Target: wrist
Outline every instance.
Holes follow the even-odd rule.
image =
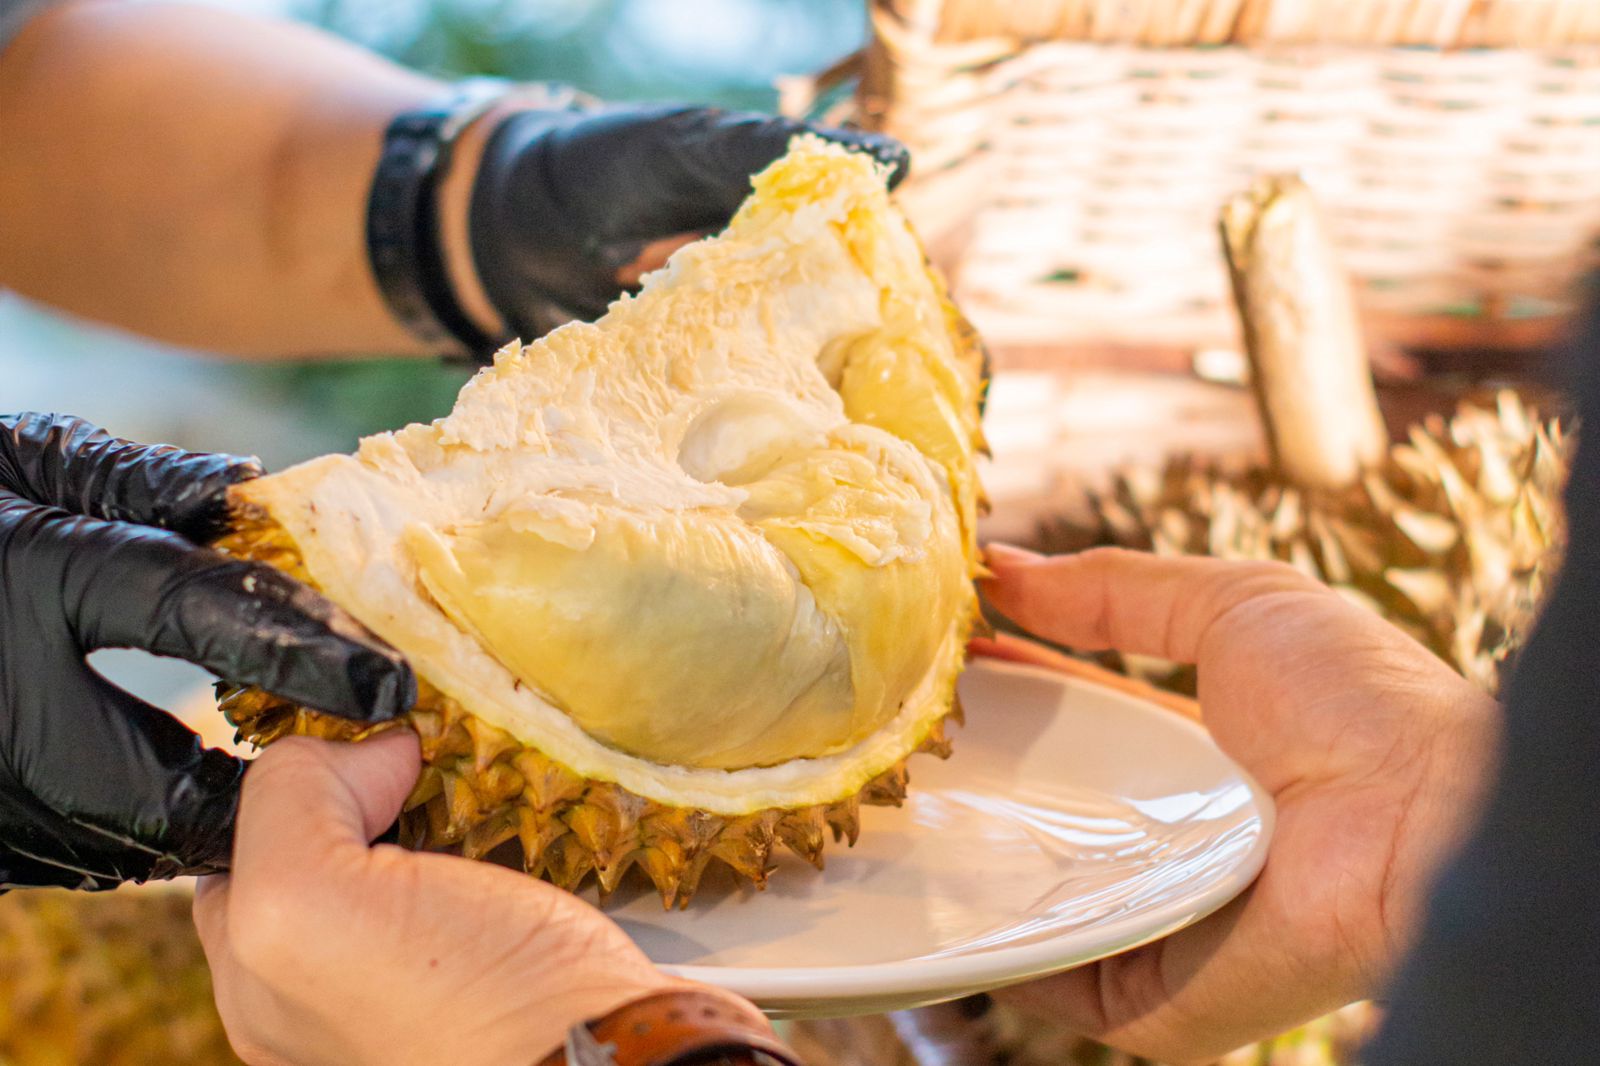
[[[1396,833],[1393,862],[1385,877],[1380,912],[1385,944],[1383,956],[1370,968],[1366,983],[1375,994],[1385,986],[1395,964],[1408,952],[1419,933],[1433,884],[1446,861],[1457,851],[1479,819],[1495,777],[1502,720],[1501,707],[1494,697],[1464,680],[1430,727],[1435,737],[1424,758],[1419,786],[1404,807],[1404,815]]]
[[[508,97],[471,123],[459,136],[450,168],[443,177],[438,190],[439,239],[447,273],[461,307],[478,327],[492,336],[502,336],[509,332],[509,325],[490,300],[471,250],[469,223],[473,190],[486,145],[494,130],[510,115],[534,107],[527,99]]]
[[[669,980],[662,986],[642,993],[637,991],[621,996],[613,1006],[573,1021],[548,1055],[538,1060],[539,1066],[570,1066],[569,1045],[605,1047],[617,1066],[666,1066],[705,1062],[760,1066],[793,1066],[798,1060],[780,1043],[770,1023],[754,1005],[731,992],[710,986]]]

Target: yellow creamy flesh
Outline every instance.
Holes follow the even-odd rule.
[[[913,721],[941,711],[928,680],[949,677],[969,609],[975,380],[958,363],[941,299],[871,160],[807,138],[756,180],[755,193],[725,233],[688,247],[597,323],[569,325],[522,349],[508,348],[464,389],[449,418],[365,440],[357,457],[324,459],[247,490],[296,536],[315,578],[471,711],[591,773],[597,760],[527,701],[552,707],[605,749],[644,761],[621,776],[644,783],[646,764],[695,772],[771,773],[794,760],[824,760],[842,780],[880,769],[921,734]],[[493,669],[465,662],[430,613],[509,673],[506,692],[486,701]],[[317,573],[338,558],[361,559],[360,573]],[[290,488],[317,507],[273,506]]]
[[[897,470],[875,434],[847,428],[845,440],[788,442],[722,476],[749,494],[734,515],[695,511],[644,513],[599,504],[578,541],[512,511],[500,519],[443,533],[414,524],[405,537],[427,590],[443,610],[526,683],[537,687],[597,739],[631,754],[686,766],[736,768],[839,752],[884,726],[929,669],[947,629],[926,624],[959,608],[964,569],[954,516],[938,505],[939,486],[919,467]]]

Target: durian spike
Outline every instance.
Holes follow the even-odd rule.
[[[1309,189],[1293,176],[1266,176],[1224,205],[1220,220],[1222,243],[1252,371],[1252,379],[1274,461],[1283,476],[1293,484],[1326,488],[1345,487],[1383,456],[1388,439],[1377,403],[1350,285],[1337,262],[1334,247]]]
[[[722,820],[715,816],[683,809],[653,808],[640,824],[640,847],[633,859],[651,880],[661,897],[665,910],[672,907],[679,890],[682,873],[692,857],[709,844],[721,830]]]
[[[481,811],[492,811],[519,796],[524,790],[524,781],[509,761],[491,763],[475,776],[476,790]]]
[[[517,835],[518,826],[515,811],[506,808],[474,826],[464,836],[461,847],[462,854],[469,859],[478,859],[487,855],[501,844]]]
[[[583,801],[566,814],[565,819],[576,838],[590,851],[604,891],[611,891],[625,870],[629,856],[640,846],[639,822],[646,809],[647,801],[614,785],[596,782],[585,794]]]
[[[935,723],[918,748],[916,752],[932,754],[941,759],[949,758],[952,752],[952,746],[945,734],[944,719]]]
[[[776,824],[782,812],[766,810],[732,820],[708,849],[711,856],[722,860],[738,874],[752,881],[758,889],[764,888],[769,872],[768,862],[776,837]]]
[[[519,822],[517,833],[525,859],[530,856],[537,856],[545,852],[556,839],[567,834],[569,829],[552,808],[523,805],[519,810]]]
[[[443,774],[438,768],[430,765],[424,765],[417,782],[405,802],[405,809],[410,810],[420,807],[441,794],[443,790]]]
[[[859,837],[859,809],[861,802],[860,792],[829,805],[825,814],[825,819],[833,833],[835,842],[846,841],[848,845],[853,847]]]
[[[586,877],[594,868],[592,853],[582,845],[574,834],[569,833],[555,839],[541,857],[542,873],[559,887],[569,891],[576,891]],[[533,874],[541,871],[529,870]]]
[[[433,808],[440,811],[442,818],[430,824],[442,842],[455,843],[463,839],[466,832],[479,820],[483,813],[483,807],[469,779],[460,773],[446,774],[443,789],[445,804]]]
[[[909,773],[903,761],[872,780],[862,791],[862,802],[871,805],[901,807],[907,792]]]
[[[502,758],[518,750],[522,747],[511,734],[474,717],[468,717],[463,724],[470,738],[472,746],[472,758],[474,769],[481,775]]]
[[[780,841],[793,852],[819,870],[825,869],[824,853],[826,821],[825,808],[822,804],[785,812],[778,823],[777,831]]]
[[[584,779],[535,750],[523,749],[512,760],[523,781],[523,794],[528,807],[551,813],[558,807],[573,803],[581,797],[586,787]]]

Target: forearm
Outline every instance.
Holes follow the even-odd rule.
[[[397,325],[384,307],[367,263],[364,238],[365,203],[385,127],[394,114],[440,93],[437,83],[309,28],[194,7],[79,1],[37,17],[0,57],[0,128],[5,131],[0,181],[0,285],[73,313],[171,342],[240,354],[420,352],[422,348]]]

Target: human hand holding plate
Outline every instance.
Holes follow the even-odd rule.
[[[1116,1047],[1168,1061],[1204,1060],[1377,992],[1414,933],[1431,875],[1465,829],[1487,782],[1499,713],[1494,701],[1400,631],[1285,565],[1163,558],[1109,548],[1055,559],[1004,547],[990,547],[990,602],[1017,623],[1052,640],[1084,650],[1114,649],[1198,664],[1200,708],[1219,747],[1252,774],[1277,802],[1277,824],[1265,867],[1254,887],[1209,918],[1145,947],[1013,990],[1007,995]]]

